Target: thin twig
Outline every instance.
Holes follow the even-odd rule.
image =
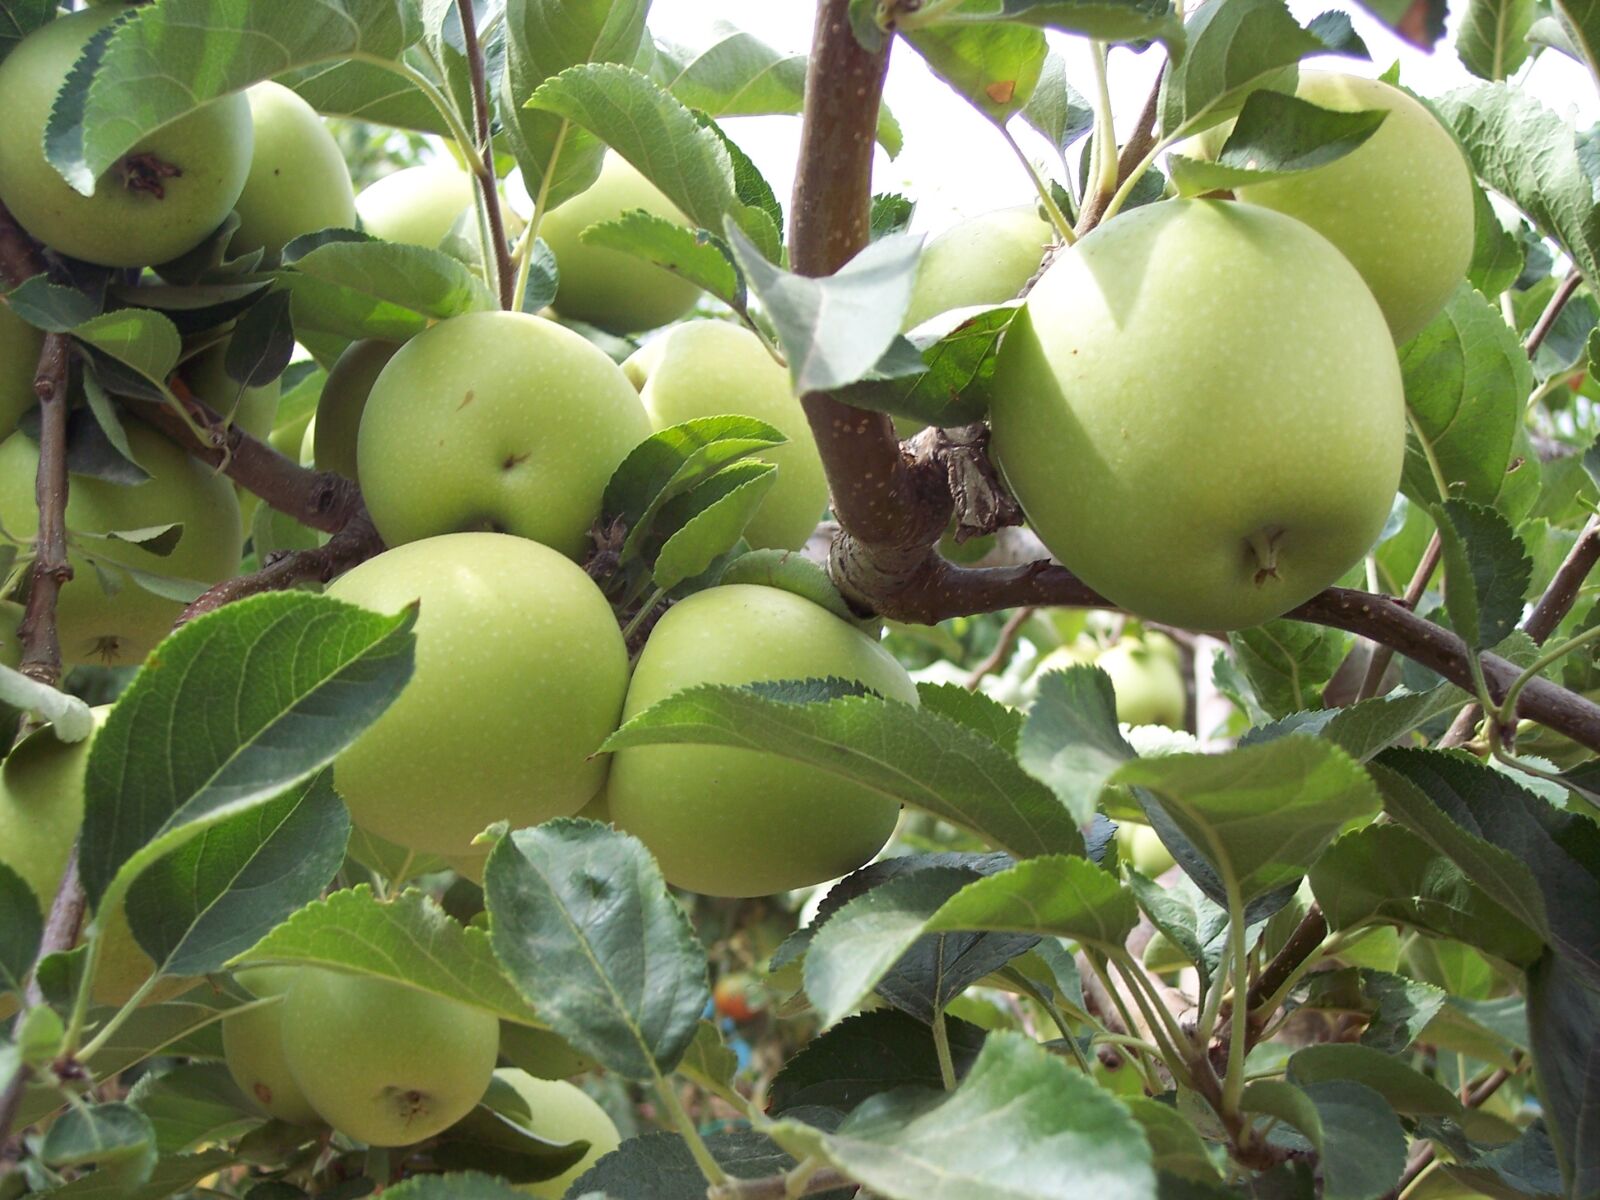
[[[59,589],[74,575],[67,554],[66,509],[69,485],[66,464],[66,433],[68,408],[69,342],[64,334],[52,333],[45,337],[33,386],[40,403],[39,452],[35,484],[38,524],[25,613],[20,630],[22,673],[53,687],[59,684],[62,667],[56,617]]]
[[[1442,544],[1439,534],[1435,530],[1401,599],[1408,607],[1415,609],[1436,570],[1442,554]],[[1375,696],[1395,653],[1394,648],[1370,642],[1372,646],[1372,654],[1364,677],[1355,697],[1356,702]]]
[[[478,145],[473,149],[473,167],[488,218],[501,307],[507,310],[513,308],[517,267],[511,256],[498,194],[498,180],[495,172],[491,130],[491,112],[487,95],[484,58],[479,42],[473,0],[458,0],[457,6],[461,22],[465,55],[468,62]]]
[[[323,546],[287,553],[252,574],[223,581],[202,594],[183,611],[179,625],[242,598],[268,592],[286,590],[307,582],[327,582],[358,564],[382,552],[384,547],[364,507]]]
[[[1005,665],[1013,651],[1022,627],[1035,611],[1032,607],[1025,606],[1014,611],[1001,628],[994,650],[973,668],[964,685],[967,691],[976,691],[985,677]]]
[[[1583,281],[1581,273],[1574,268],[1557,288],[1530,332],[1525,343],[1525,351],[1531,360],[1545,340],[1565,306]]]

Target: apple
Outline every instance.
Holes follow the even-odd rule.
[[[360,423],[372,386],[378,375],[400,348],[400,343],[374,339],[352,342],[340,356],[328,373],[317,404],[313,440],[313,459],[317,470],[333,471],[353,480],[357,479],[357,440]]]
[[[254,127],[254,146],[248,177],[234,207],[241,220],[228,249],[235,256],[261,249],[269,262],[276,261],[284,245],[300,235],[330,228],[354,229],[356,222],[355,199],[349,171],[338,145],[314,109],[292,90],[269,80],[252,86],[246,92]]]
[[[752,750],[698,745],[667,745],[624,749],[615,753],[606,798],[613,824],[637,837],[653,852],[669,884],[704,894],[733,897],[765,895],[820,883],[846,874],[877,854],[894,830],[899,806],[870,789],[843,781],[825,771]],[[699,685],[836,677],[858,682],[889,699],[916,705],[918,692],[903,667],[873,638],[807,600],[785,591],[758,585],[728,585],[697,592],[673,606],[657,623],[638,659],[622,716],[628,720],[671,694]]]
[[[371,183],[358,194],[354,202],[363,230],[385,241],[437,248],[464,212],[475,204],[473,178],[450,160],[438,160],[400,170]]]
[[[1117,721],[1133,725],[1163,725],[1173,728],[1182,728],[1187,705],[1187,697],[1184,679],[1178,667],[1167,654],[1137,639],[1126,638],[1098,655],[1095,662],[1111,679],[1116,698]]]
[[[1129,862],[1143,874],[1152,879],[1160,877],[1175,864],[1175,860],[1154,829],[1146,825],[1123,822],[1118,824],[1117,833],[1119,852],[1124,861]]]
[[[553,322],[525,314],[499,311],[470,313],[442,321],[406,342],[377,376],[360,420],[356,463],[367,507],[386,544],[395,545],[449,532],[489,529],[534,539],[575,559],[584,556],[609,477],[632,449],[652,431],[642,402],[616,364],[583,337]]]
[[[308,967],[299,970],[284,999],[281,1025],[284,1056],[293,1079],[314,1110],[335,1129],[349,1137],[376,1147],[409,1145],[435,1135],[467,1115],[489,1086],[498,1051],[499,1023],[491,1013],[387,979]]]
[[[791,388],[788,372],[777,363],[752,331],[724,321],[704,320],[681,324],[649,343],[623,363],[622,370],[639,390],[653,428],[657,431],[694,418],[735,413],[764,421],[780,431],[788,442],[753,457],[778,465],[777,481],[743,535],[756,548],[800,549],[816,527],[828,502],[828,485],[805,413]]]
[[[766,1004],[759,985],[752,973],[741,971],[719,976],[713,989],[713,1005],[718,1015],[739,1023],[751,1021],[765,1011]]]
[[[1301,222],[1257,206],[1225,201],[1173,200],[1124,212],[1061,253],[1033,290],[1002,342],[991,392],[992,451],[1036,534],[1061,562],[1114,604],[1151,621],[1200,630],[1238,629],[1281,616],[1339,578],[1371,548],[1391,509],[1405,450],[1405,412],[1399,367],[1387,323],[1359,274],[1331,243]]]
[[[4,299],[0,297],[0,440],[10,436],[21,416],[35,405],[37,400],[33,387],[44,337],[43,332],[29,325],[14,314]]]
[[[633,333],[657,328],[686,315],[702,295],[695,284],[630,254],[584,243],[580,235],[590,226],[618,219],[625,213],[639,210],[689,228],[693,224],[652,184],[621,156],[608,152],[597,180],[589,189],[550,210],[537,229],[556,258],[559,278],[554,307],[560,315],[585,321],[615,333]]]
[[[540,1138],[559,1145],[583,1140],[590,1145],[583,1158],[562,1174],[552,1179],[518,1185],[516,1191],[547,1200],[562,1200],[579,1177],[590,1169],[599,1158],[618,1148],[621,1142],[619,1131],[603,1108],[576,1085],[564,1081],[539,1079],[515,1068],[503,1068],[494,1073],[497,1078],[510,1085],[528,1106],[530,1117],[527,1127]]]
[[[259,387],[246,387],[235,382],[226,372],[225,363],[228,343],[225,339],[183,363],[179,371],[191,393],[215,412],[225,417],[231,416],[236,426],[258,439],[267,439],[272,433],[281,391],[281,379]]]
[[[1475,244],[1475,210],[1470,169],[1456,140],[1422,104],[1398,88],[1381,81],[1322,71],[1301,71],[1295,93],[1299,98],[1335,111],[1384,110],[1388,115],[1370,138],[1351,153],[1309,171],[1235,189],[1238,200],[1266,207],[1306,222],[1338,247],[1362,275],[1379,303],[1397,343],[1409,341],[1440,312],[1467,271]],[[1226,130],[1215,131],[1204,145],[1219,149]]]
[[[1046,251],[1055,240],[1055,230],[1031,205],[998,210],[964,220],[928,242],[921,253],[911,301],[901,327],[908,330],[941,313],[970,306],[999,304],[1015,298],[1039,267]]]
[[[117,7],[99,7],[56,18],[27,37],[0,63],[0,94],[6,98],[5,119],[0,125],[0,200],[34,237],[64,254],[104,266],[133,267],[166,262],[194,248],[220,225],[240,195],[249,171],[253,136],[249,105],[243,94],[230,94],[210,102],[148,135],[98,179],[91,197],[73,190],[43,155],[45,128],[56,97],[90,38],[122,14]]]
[[[130,542],[74,537],[69,559],[75,575],[60,591],[56,619],[65,664],[136,665],[171,629],[185,603],[149,591],[126,572],[130,568],[164,580],[205,586],[234,575],[240,562],[242,537],[239,504],[232,484],[149,427],[130,419],[125,422],[130,449],[151,479],[132,487],[82,475],[71,476],[65,522],[72,535],[107,534],[181,523],[183,533],[171,553],[163,557]],[[13,537],[32,538],[39,524],[33,491],[39,448],[20,431],[0,444],[0,525]]]
[[[294,1124],[314,1124],[320,1118],[295,1082],[286,1061],[282,1033],[283,1002],[226,1017],[222,1022],[222,1040],[226,1067],[241,1090],[268,1116]],[[301,969],[289,966],[262,966],[243,969],[234,976],[239,985],[259,999],[286,995]]]
[[[402,847],[448,855],[479,855],[470,841],[490,824],[506,818],[517,828],[578,812],[605,783],[606,760],[590,757],[617,726],[629,679],[627,650],[611,609],[594,582],[581,569],[544,545],[503,534],[463,532],[399,546],[356,567],[329,586],[329,595],[377,611],[390,614],[419,599],[415,672],[396,702],[335,762],[334,781],[356,824]]]

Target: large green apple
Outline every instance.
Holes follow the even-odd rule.
[[[755,897],[819,883],[841,876],[868,861],[886,843],[897,821],[897,804],[863,787],[848,783],[822,770],[751,750],[683,745],[629,748],[615,753],[606,797],[613,822],[648,845],[670,884],[708,895]],[[918,692],[903,667],[872,638],[811,602],[786,591],[755,585],[730,585],[703,590],[674,605],[656,625],[637,661],[623,716],[627,720],[676,692],[699,685],[832,677],[856,681],[892,700],[915,705]]]
[[[35,238],[65,254],[105,266],[130,267],[166,262],[192,249],[222,223],[241,193],[249,170],[253,137],[249,106],[243,94],[226,95],[197,109],[141,141],[97,180],[92,197],[75,192],[43,156],[44,131],[55,99],[90,37],[122,14],[117,7],[101,7],[57,18],[24,39],[0,65],[0,96],[5,96],[5,118],[0,123],[0,200]]]
[[[908,330],[936,315],[956,308],[997,304],[1014,299],[1037,270],[1046,250],[1056,238],[1051,224],[1039,217],[1032,205],[993,211],[961,222],[931,240],[921,254],[911,302],[902,325]]]
[[[230,243],[230,253],[235,256],[262,249],[270,262],[276,260],[284,245],[300,235],[330,228],[354,229],[356,222],[355,199],[349,171],[339,147],[313,108],[289,88],[266,80],[246,91],[254,126],[254,147],[248,178],[234,206],[241,222]]]
[[[537,540],[575,559],[583,556],[610,476],[631,450],[652,431],[642,403],[620,368],[590,342],[558,324],[523,313],[474,312],[443,321],[408,341],[377,376],[360,421],[356,459],[364,496],[378,530],[389,545],[462,530],[495,530]]]
[[[1323,108],[1340,111],[1385,110],[1388,115],[1372,137],[1349,154],[1314,169],[1236,190],[1237,199],[1267,207],[1304,221],[1335,244],[1362,274],[1387,318],[1395,341],[1402,344],[1421,331],[1441,310],[1467,271],[1474,245],[1475,213],[1470,171],[1456,140],[1421,103],[1397,88],[1381,81],[1334,73],[1302,71],[1295,95]],[[1223,130],[1204,143],[1219,148]]]
[[[465,210],[474,205],[474,180],[451,160],[438,160],[397,171],[370,184],[356,197],[355,206],[365,231],[385,241],[437,248]]]
[[[281,1025],[284,1055],[293,1078],[313,1109],[340,1133],[373,1146],[407,1146],[438,1133],[468,1114],[490,1084],[497,1055],[499,1024],[493,1015],[451,999],[381,978],[303,967],[286,994]]]
[[[546,1200],[562,1200],[578,1177],[588,1171],[599,1158],[617,1148],[622,1141],[618,1130],[603,1108],[576,1085],[564,1081],[539,1079],[513,1067],[495,1071],[495,1076],[512,1087],[528,1106],[530,1117],[528,1128],[540,1138],[558,1145],[582,1140],[589,1143],[589,1149],[578,1163],[559,1176],[547,1180],[519,1185],[517,1191]]]
[[[1002,344],[992,389],[992,448],[1031,525],[1056,558],[1114,603],[1150,620],[1195,629],[1237,629],[1280,616],[1333,582],[1368,551],[1382,528],[1398,485],[1405,444],[1405,414],[1399,368],[1387,323],[1359,274],[1333,245],[1301,222],[1250,204],[1177,199],[1123,213],[1061,253],[1032,292]]]
[[[1118,721],[1133,725],[1163,725],[1173,728],[1183,728],[1187,702],[1185,683],[1179,668],[1169,655],[1136,639],[1126,638],[1098,655],[1094,662],[1111,678],[1116,699],[1116,713]]]
[[[318,400],[312,437],[314,464],[318,470],[334,471],[352,480],[358,479],[357,448],[359,427],[373,383],[400,347],[399,343],[373,339],[352,342],[329,371]]]
[[[555,256],[560,276],[554,306],[557,312],[620,334],[654,329],[688,314],[700,297],[700,290],[687,280],[621,251],[585,244],[580,236],[585,229],[642,208],[648,214],[685,226],[692,224],[668,199],[620,155],[607,154],[597,181],[586,191],[549,211],[538,230]]]
[[[227,1017],[222,1023],[222,1039],[225,1063],[235,1082],[267,1115],[294,1124],[313,1124],[320,1118],[295,1082],[287,1064],[282,1037],[283,1002],[276,1003]],[[260,966],[238,971],[236,982],[259,999],[285,996],[300,973],[300,969],[288,966]]]
[[[131,451],[152,478],[134,487],[81,475],[72,476],[65,515],[70,535],[88,535],[135,531],[173,524],[182,525],[182,533],[173,551],[164,557],[126,540],[77,538],[69,558],[75,577],[61,588],[56,616],[64,663],[119,665],[138,663],[169,632],[185,602],[148,590],[127,573],[131,568],[166,586],[210,585],[234,574],[240,562],[242,539],[240,509],[232,484],[147,426],[128,419],[126,430]],[[14,537],[31,538],[39,525],[33,489],[39,448],[20,431],[0,445],[0,524]]]
[[[13,313],[4,299],[0,297],[0,440],[10,436],[22,415],[36,404],[36,396],[33,387],[44,336],[42,332],[24,322]]]
[[[593,753],[616,727],[628,684],[627,651],[612,611],[596,585],[582,570],[544,545],[503,534],[465,532],[402,545],[358,566],[329,587],[331,596],[388,614],[420,598],[414,676],[394,704],[335,762],[334,782],[357,824],[400,846],[442,854],[471,855],[471,839],[501,818],[518,828],[577,812],[604,784],[607,764]]]
[[[234,381],[226,372],[225,364],[228,342],[223,340],[182,364],[180,372],[191,393],[214,411],[225,417],[230,416],[238,427],[258,439],[266,439],[272,433],[281,392],[281,379],[259,387],[245,387]]]
[[[653,427],[658,430],[695,418],[724,414],[748,415],[776,427],[789,441],[755,457],[778,466],[777,481],[743,534],[754,548],[797,549],[804,545],[821,518],[828,501],[828,484],[805,413],[791,388],[788,372],[771,357],[755,333],[722,320],[691,321],[668,331],[631,356],[621,368],[639,390]]]

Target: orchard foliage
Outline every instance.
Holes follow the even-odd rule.
[[[734,29],[694,47],[658,39],[645,0],[163,0],[90,5],[0,0],[0,1063],[0,1197],[297,1197],[1008,1200],[1591,1198],[1600,1187],[1600,606],[1587,576],[1600,557],[1600,162],[1594,140],[1518,86],[1548,55],[1572,58],[1600,82],[1600,10],[1575,0],[1467,0],[1450,47],[1443,0],[1361,0],[1390,35],[1461,60],[1477,81],[1439,97],[1299,72],[1305,59],[1371,76],[1385,57],[1334,10],[1301,25],[1281,0],[822,0],[812,54],[789,57]],[[1051,146],[1007,207],[923,243],[908,232],[916,196],[871,190],[871,146],[897,155],[903,133],[880,97],[886,59],[914,53],[1009,140],[1024,122]],[[805,119],[795,199],[781,203],[725,119],[779,113]],[[1143,113],[1110,112],[1109,46],[1165,64]],[[1092,77],[1068,81],[1063,38],[1086,39]]]

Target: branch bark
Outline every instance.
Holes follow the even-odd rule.
[[[57,601],[61,587],[74,575],[67,554],[67,534],[65,514],[69,489],[66,465],[66,434],[68,405],[69,345],[66,335],[52,334],[45,337],[33,388],[40,403],[39,454],[35,485],[38,525],[26,607],[20,630],[22,673],[54,688],[60,682],[62,667],[56,617]]]
[[[473,0],[458,0],[457,7],[462,27],[464,51],[469,67],[477,143],[473,155],[473,170],[484,204],[491,236],[501,308],[514,308],[516,268],[510,253],[498,191],[498,181],[494,170],[491,134],[491,111],[487,94],[484,57],[479,44]]]
[[[223,581],[202,594],[186,608],[179,620],[181,624],[237,600],[262,593],[289,589],[306,582],[326,583],[361,562],[382,552],[385,547],[363,506],[324,546],[284,554],[252,574]]]

